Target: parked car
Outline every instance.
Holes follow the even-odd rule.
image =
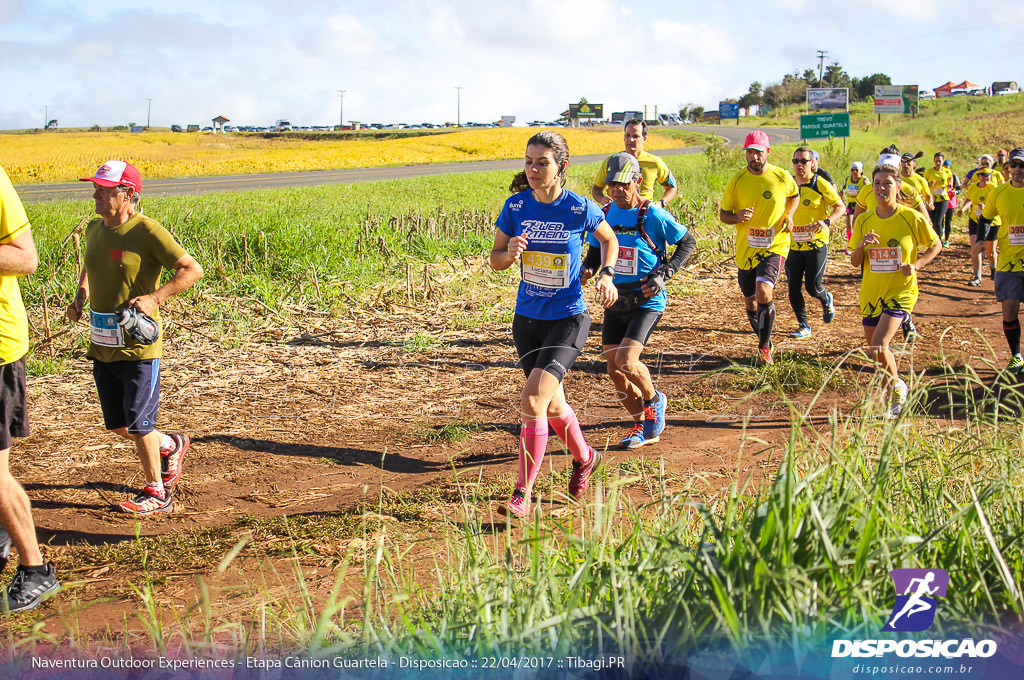
[[[936,99],[935,91],[931,90],[921,90],[919,93],[919,100],[932,100]]]
[[[1017,90],[1006,88],[995,91],[995,95],[1000,96],[1018,94],[1021,90]]]
[[[183,129],[181,125],[180,125],[175,124],[171,125],[171,132],[177,132],[179,133],[183,131]]]

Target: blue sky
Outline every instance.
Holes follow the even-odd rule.
[[[342,88],[345,119],[375,122],[493,121],[502,115],[516,115],[520,121],[549,120],[582,96],[613,111],[658,106],[661,112],[689,102],[711,108],[722,98],[742,94],[754,79],[768,85],[788,72],[817,66],[816,51],[823,48],[854,77],[886,72],[897,83],[931,88],[950,80],[989,84],[995,80],[1024,80],[1024,1],[989,0],[980,12],[959,0],[858,0],[854,2],[810,2],[803,0],[627,3],[610,0],[408,0],[244,2],[134,0],[121,6],[53,0],[0,0],[0,79],[6,91],[0,105],[0,129],[40,127],[47,113],[64,127],[145,123],[150,97],[152,125],[201,123],[221,113],[239,124],[265,125],[286,117],[296,124],[333,124],[339,121]]]

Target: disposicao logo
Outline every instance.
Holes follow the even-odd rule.
[[[926,630],[933,624],[937,610],[938,598],[946,596],[949,583],[949,574],[941,569],[895,569],[890,572],[897,593],[891,613],[882,632],[918,632]],[[976,640],[968,639],[919,639],[833,640],[831,657],[881,657],[894,652],[898,657],[936,658],[988,658],[997,652],[997,644],[992,640]]]
[[[934,621],[937,608],[937,597],[945,597],[949,583],[949,574],[941,569],[895,569],[890,572],[897,594],[892,613],[882,631],[920,632],[930,627]]]

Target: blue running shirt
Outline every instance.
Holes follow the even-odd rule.
[[[661,264],[659,258],[640,234],[638,226],[639,207],[628,210],[620,209],[612,202],[606,218],[615,231],[618,240],[619,250],[614,280],[615,284],[627,284],[641,281]],[[669,212],[660,207],[652,205],[647,211],[644,226],[646,233],[667,258],[669,257],[668,247],[677,243],[687,234],[687,228],[677,222]],[[666,309],[667,293],[663,291],[644,304],[642,308],[662,312]],[[588,236],[588,243],[592,246],[598,245],[594,236]]]
[[[507,199],[496,221],[496,227],[509,237],[526,236],[528,243],[520,262],[522,280],[518,290],[516,313],[533,319],[550,320],[570,317],[587,311],[579,278],[582,245],[585,235],[594,231],[605,217],[597,204],[570,191],[564,189],[558,199],[549,204],[540,203],[533,198],[531,190],[525,190]]]

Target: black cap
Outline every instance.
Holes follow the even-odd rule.
[[[912,154],[908,152],[903,154],[902,153],[901,161],[905,162],[907,161],[916,160],[922,157],[924,152],[919,150],[916,154]]]

